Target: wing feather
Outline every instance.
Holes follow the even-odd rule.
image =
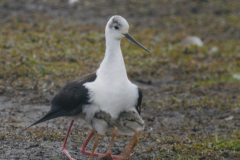
[[[39,123],[55,118],[63,116],[72,116],[80,114],[82,111],[82,107],[87,104],[89,104],[88,90],[87,89],[83,84],[87,82],[91,82],[95,80],[96,78],[96,73],[94,73],[84,76],[77,80],[69,83],[55,96],[51,102],[51,107],[50,111],[37,121],[30,126],[28,128]]]
[[[138,88],[138,98],[137,103],[135,107],[139,114],[139,116],[141,112],[141,108],[142,96],[142,90],[141,92],[140,88]]]

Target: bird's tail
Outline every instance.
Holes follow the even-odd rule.
[[[59,111],[54,110],[56,111],[50,110],[48,113],[38,120],[32,124],[28,127],[22,130],[22,132],[31,127],[37,124],[41,123],[45,121],[59,117],[64,116],[64,111],[61,111],[57,110]]]

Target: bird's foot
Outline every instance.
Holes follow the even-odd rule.
[[[121,154],[122,155],[115,159],[118,160],[125,160],[130,157],[131,152],[129,151],[131,150],[126,150]]]
[[[70,160],[76,160],[70,156],[66,149],[67,148],[63,148],[62,150],[69,159]]]
[[[111,154],[111,152],[107,152],[106,154],[102,155],[101,155],[97,158],[101,159],[103,158],[110,157],[112,160],[113,158]]]
[[[121,156],[120,156],[114,160],[127,160],[125,159],[129,158],[129,156],[123,155]]]

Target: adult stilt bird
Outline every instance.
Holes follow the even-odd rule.
[[[106,47],[105,56],[100,66],[96,72],[85,76],[68,84],[55,96],[51,102],[51,108],[49,112],[40,119],[31,125],[32,126],[51,119],[63,116],[77,116],[84,120],[94,129],[87,140],[81,148],[81,151],[86,154],[90,154],[90,160],[94,155],[96,156],[100,155],[102,157],[109,156],[113,158],[125,159],[130,156],[131,151],[132,152],[138,141],[138,132],[144,128],[144,122],[140,116],[142,95],[141,90],[134,84],[129,81],[126,70],[123,57],[120,46],[121,39],[126,38],[132,41],[145,50],[149,52],[149,51],[136,41],[128,34],[129,24],[122,16],[112,16],[108,22],[105,29],[106,43]],[[124,134],[134,135],[131,141],[125,150],[122,156],[111,156],[111,149],[114,139],[118,132],[118,131]],[[97,133],[104,134],[111,126],[113,129],[112,140],[108,152],[103,155],[94,152],[98,144]],[[69,159],[73,160],[66,149],[66,142],[74,120],[72,120],[68,129],[62,149]],[[88,142],[94,134],[96,139],[91,153],[86,151],[85,148]]]

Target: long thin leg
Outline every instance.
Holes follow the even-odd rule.
[[[89,135],[87,139],[84,143],[80,149],[80,151],[84,154],[91,155],[91,152],[86,151],[85,149],[90,140],[94,134],[94,131],[92,131]],[[95,155],[93,156],[99,156],[97,155],[99,154]]]
[[[69,127],[66,135],[65,138],[62,148],[62,150],[65,154],[70,160],[76,160],[72,158],[71,157],[66,149],[66,144],[69,134],[70,131],[73,124],[74,120],[72,120]]]
[[[89,135],[87,139],[84,143],[80,149],[80,151],[84,154],[90,155],[93,153],[85,150],[85,149],[90,140],[94,134],[94,131],[92,131]],[[122,158],[124,156],[120,156],[112,155],[113,160],[114,159],[118,158]],[[105,154],[97,153],[92,154],[95,156],[102,156]]]
[[[129,154],[133,152],[134,149],[137,145],[139,141],[138,135],[139,137],[139,132],[137,131],[134,136],[136,137],[132,137],[135,139],[132,145],[132,149],[131,147],[130,152]]]
[[[117,127],[114,126],[113,133],[112,134],[111,141],[110,145],[106,154],[99,156],[100,159],[105,157],[109,157],[113,159],[113,157],[111,155],[111,151],[114,141],[114,140],[118,133],[118,131]]]
[[[94,152],[97,147],[99,142],[97,133],[94,131],[95,141],[92,151],[92,152],[88,160],[92,160],[93,156],[94,156]]]
[[[127,127],[130,129],[135,132],[135,133],[132,138],[130,142],[125,149],[123,153],[123,155],[124,157],[117,158],[118,160],[122,160],[130,157],[130,155],[133,151],[139,140],[138,137],[139,133],[140,132],[134,129],[135,128]]]

